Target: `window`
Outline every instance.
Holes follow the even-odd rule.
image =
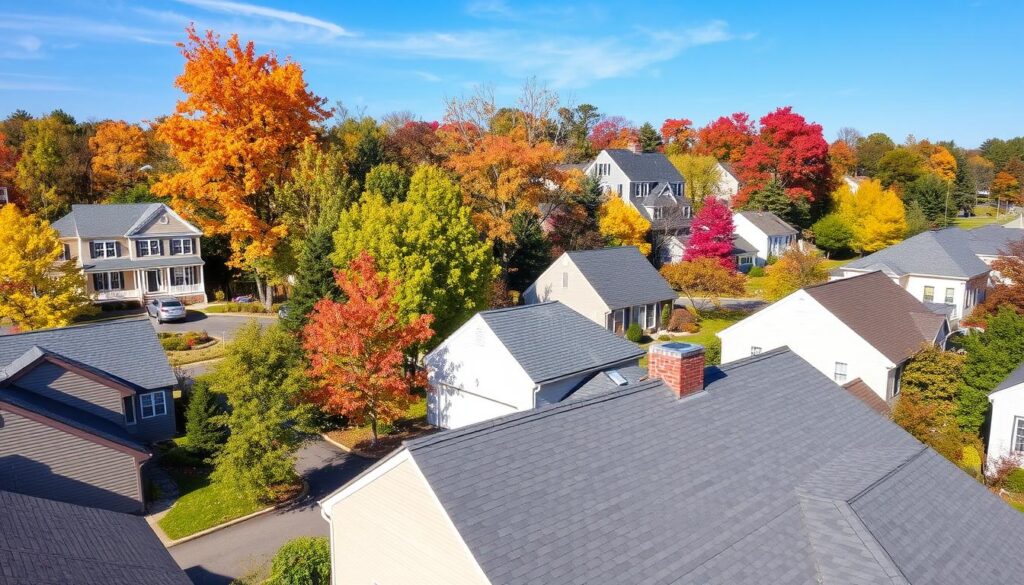
[[[616,189],[617,195],[621,196],[622,194],[622,184],[618,184],[616,187]]]
[[[954,304],[954,288],[949,287],[945,289],[945,296],[944,300],[945,304]]]
[[[160,255],[160,244],[159,240],[142,240],[137,243],[138,254],[140,257]]]
[[[934,286],[924,286],[924,293],[923,298],[924,302],[934,302],[934,298],[935,290]]]
[[[113,241],[96,241],[91,242],[92,256],[94,258],[112,258],[118,256],[118,249],[117,242]]]
[[[134,405],[134,401],[132,396],[123,397],[123,411],[126,424],[136,424],[136,418]]]
[[[121,272],[108,272],[104,273],[97,273],[93,274],[93,280],[94,290],[98,291],[121,290],[123,287],[123,278]]]
[[[71,259],[71,250],[69,244],[64,243],[62,246],[62,252],[58,260],[65,261]]]
[[[569,277],[567,272],[563,272],[562,275],[562,288],[568,288]]]
[[[750,351],[750,355],[753,356],[760,355],[762,352],[762,348],[759,346],[751,346]]]
[[[171,267],[171,284],[175,286],[190,285],[195,284],[195,274],[192,267]]]
[[[848,367],[847,363],[839,362],[835,362],[834,379],[837,382],[845,382],[847,379],[847,371]]]
[[[689,206],[685,206],[684,209],[684,215],[683,213],[684,218],[691,218],[692,216],[692,208]]]
[[[153,417],[166,415],[166,405],[164,392],[160,391],[140,395],[141,413],[142,420]]]
[[[657,304],[652,304],[647,306],[647,319],[646,328],[650,329],[654,328],[656,324],[657,308]]]
[[[665,209],[662,207],[655,207],[651,209],[651,214],[653,219],[663,219],[665,216]]]
[[[171,255],[184,254],[193,254],[192,241],[189,237],[184,239],[171,239]]]
[[[605,176],[610,175],[611,167],[610,163],[598,163],[596,166],[596,172],[597,176]]]
[[[1015,420],[1013,441],[1012,442],[1014,452],[1024,452],[1024,417],[1016,417]]]

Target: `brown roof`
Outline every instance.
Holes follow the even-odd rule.
[[[919,351],[923,344],[935,342],[946,321],[944,316],[932,312],[923,304],[881,272],[877,271],[806,288],[806,292],[860,336],[894,363],[899,364]]]
[[[891,411],[887,402],[883,399],[865,383],[859,377],[845,384],[842,387],[869,407],[887,418],[891,415]]]

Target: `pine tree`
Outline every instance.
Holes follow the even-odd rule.
[[[808,225],[809,213],[810,208],[808,202],[804,199],[795,200],[787,194],[783,185],[778,181],[773,179],[762,188],[752,193],[742,208],[757,211],[769,211],[790,224],[802,226]]]
[[[513,218],[512,225],[512,230],[515,240],[514,249],[509,255],[509,263],[508,286],[511,290],[522,292],[545,270],[550,262],[551,245],[543,231],[537,217],[530,213],[522,213]]]
[[[189,400],[185,415],[186,422],[185,427],[188,451],[205,456],[215,455],[227,437],[227,431],[219,418],[223,414],[223,410],[211,392],[209,380],[204,377],[199,377],[194,382],[189,394]]]
[[[640,128],[638,134],[639,144],[643,152],[656,152],[662,145],[662,137],[650,123],[646,121]]]
[[[331,256],[334,251],[334,228],[328,226],[318,227],[307,235],[299,259],[295,277],[296,282],[289,300],[287,315],[282,321],[283,326],[293,332],[300,331],[307,321],[308,316],[316,302],[324,298],[338,300],[340,292],[334,280]]]

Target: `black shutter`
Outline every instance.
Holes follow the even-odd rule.
[[[142,253],[143,247],[143,241],[136,241],[136,255],[140,257],[144,255]]]
[[[165,254],[164,249],[164,241],[165,240],[162,239],[158,240],[159,252],[161,256]]]
[[[89,250],[90,258],[95,258],[96,256],[96,243],[94,242],[89,242]]]
[[[170,240],[169,243],[170,250],[169,254],[173,256],[174,255],[176,255],[174,244],[174,240]]]
[[[115,257],[121,257],[121,246],[120,242],[115,241]]]

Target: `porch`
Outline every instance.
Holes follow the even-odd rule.
[[[173,296],[181,298],[195,298],[199,303],[206,300],[204,279],[202,266],[175,266],[131,269],[118,271],[89,272],[87,279],[88,292],[98,302],[125,301],[130,300],[142,303],[149,299],[161,296]]]
[[[673,302],[667,299],[664,301],[616,309],[606,315],[606,328],[615,333],[621,335],[634,323],[638,323],[645,332],[655,331],[659,326],[661,314],[663,311],[662,304]]]

